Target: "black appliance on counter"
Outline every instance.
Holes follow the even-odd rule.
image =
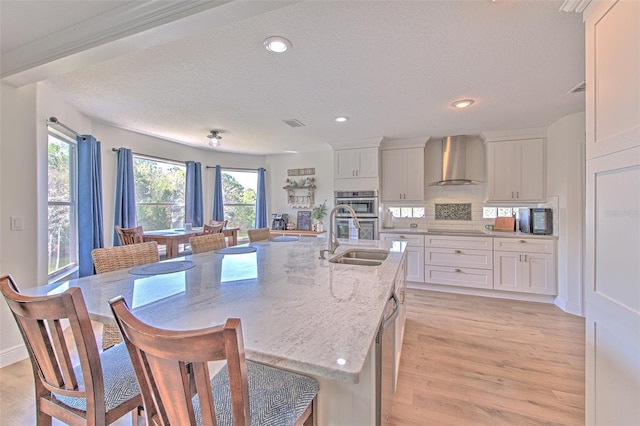
[[[288,214],[285,214],[276,213],[272,214],[272,229],[275,230],[284,230],[286,229],[286,225],[288,221]]]
[[[519,223],[521,232],[526,233],[544,235],[551,235],[553,232],[552,209],[548,208],[520,208],[519,211],[520,219]]]

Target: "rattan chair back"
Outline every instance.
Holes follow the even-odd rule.
[[[126,245],[117,247],[105,248],[100,248],[92,250],[92,256],[96,272],[99,274],[121,269],[129,268],[135,266],[160,261],[157,243],[154,241],[136,244]]]
[[[259,228],[257,229],[249,229],[248,231],[248,235],[250,242],[252,242],[264,240],[268,240],[270,237],[270,229],[268,228]]]
[[[221,233],[216,233],[214,234],[209,234],[191,237],[189,241],[193,254],[196,254],[224,248],[226,247],[226,242],[225,235]]]

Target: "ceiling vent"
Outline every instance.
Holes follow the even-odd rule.
[[[577,85],[568,91],[567,94],[578,93],[587,91],[586,90],[586,83],[584,80]]]
[[[290,119],[286,120],[283,120],[283,122],[289,126],[294,128],[301,127],[305,127],[306,125],[300,121],[296,119]]]

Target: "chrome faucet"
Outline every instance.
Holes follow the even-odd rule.
[[[326,252],[333,254],[340,244],[339,243],[336,235],[337,233],[337,229],[334,233],[335,219],[335,212],[339,209],[344,209],[348,211],[354,220],[354,224],[357,229],[360,229],[360,225],[355,212],[349,205],[341,204],[334,207],[331,211],[329,215],[329,226],[328,245],[328,249],[320,250],[319,259],[325,259],[324,254]]]

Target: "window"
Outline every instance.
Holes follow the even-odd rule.
[[[224,213],[229,227],[239,227],[239,238],[247,238],[247,229],[255,228],[257,186],[257,180],[258,176],[257,171],[243,171],[224,169],[222,171],[222,183],[224,198]]]
[[[48,143],[48,271],[49,277],[60,275],[77,267],[77,218],[76,196],[77,192],[76,169],[76,141],[49,128]]]
[[[489,219],[499,217],[512,217],[519,218],[519,207],[483,207],[483,219]]]
[[[394,217],[399,218],[425,218],[425,207],[390,207],[389,209],[392,213]]]
[[[145,230],[154,230],[180,228],[184,226],[185,209],[186,167],[183,163],[162,161],[147,157],[134,155],[133,161],[137,218],[137,223]]]

